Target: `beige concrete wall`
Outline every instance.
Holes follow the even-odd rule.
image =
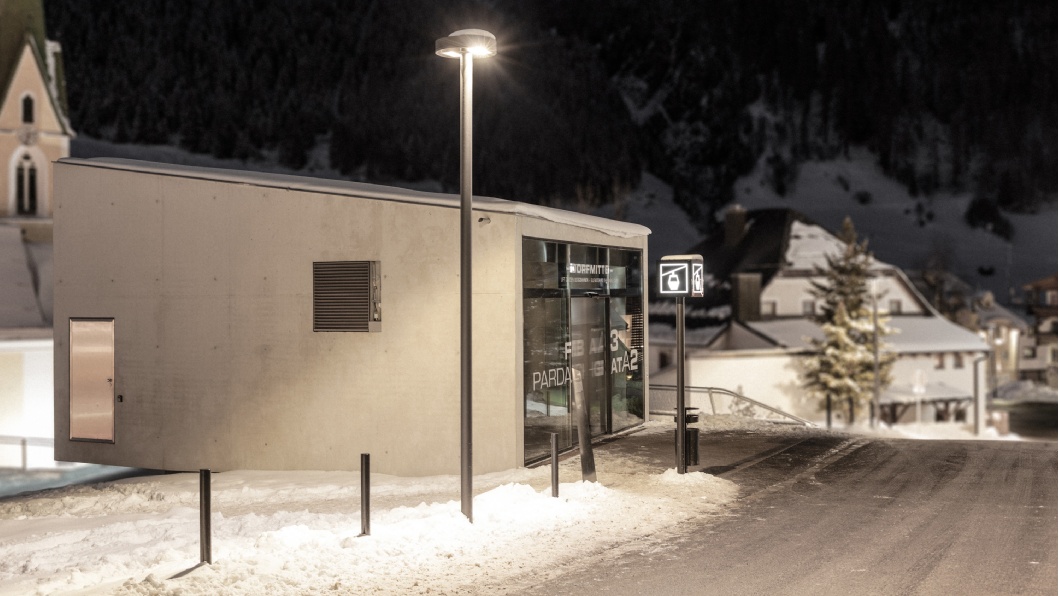
[[[52,162],[69,155],[69,140],[50,101],[48,88],[27,45],[24,49],[8,90],[8,94],[0,105],[0,217],[16,215],[15,167],[25,154],[29,154],[37,169],[38,199],[38,216],[51,217],[53,210],[53,189]],[[34,143],[25,146],[17,135],[23,125],[21,119],[22,98],[28,94],[34,99],[35,121],[32,128],[37,132]]]
[[[164,469],[357,469],[361,452],[372,453],[374,471],[402,475],[459,474],[459,211],[449,208],[62,163],[57,165],[58,196],[55,223],[55,426],[57,459]],[[476,214],[474,238],[474,472],[479,473],[515,467],[522,464],[522,328],[520,221],[530,221],[507,213]],[[124,398],[116,406],[116,443],[69,442],[69,384],[67,332],[69,317],[114,317],[116,340],[115,392]],[[380,260],[382,269],[382,333],[313,333],[312,328],[312,262],[327,260]],[[573,230],[570,236],[584,242],[606,236]],[[537,232],[537,223],[522,223]]]

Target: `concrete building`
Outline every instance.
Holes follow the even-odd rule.
[[[458,197],[353,183],[120,160],[63,159],[56,165],[55,286],[55,425],[56,459],[169,470],[222,469],[358,469],[360,453],[372,453],[373,471],[403,475],[456,474],[459,470],[459,268]],[[474,199],[473,367],[474,471],[480,473],[516,467],[546,456],[549,432],[557,432],[565,449],[577,440],[571,413],[571,393],[581,389],[589,405],[593,436],[607,435],[643,422],[645,409],[644,263],[648,230],[642,226],[498,199]]]

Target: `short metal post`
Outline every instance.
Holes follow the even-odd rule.
[[[28,468],[28,441],[25,437],[20,440],[21,448],[21,467],[22,471],[26,471]]]
[[[209,469],[200,469],[200,549],[201,561],[212,565],[211,522],[211,473]]]
[[[558,465],[559,461],[558,454],[558,433],[550,433],[551,459],[551,477],[552,497],[559,497],[559,476]]]
[[[361,536],[366,536],[370,535],[370,454],[361,453],[361,471],[360,475],[361,499]]]

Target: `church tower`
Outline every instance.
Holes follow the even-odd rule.
[[[43,0],[0,0],[0,218],[50,218],[53,212],[52,171],[53,162],[69,155],[70,140],[74,135],[67,113],[60,44],[45,38]]]

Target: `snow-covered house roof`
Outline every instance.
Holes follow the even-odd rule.
[[[955,352],[986,352],[990,347],[978,335],[939,316],[892,317],[888,325],[897,332],[883,339],[891,351],[900,354]],[[810,320],[800,318],[750,322],[745,324],[763,335],[776,340],[778,347],[811,349],[811,340],[823,340],[824,336],[820,327]]]
[[[846,244],[834,235],[818,225],[796,219],[791,222],[788,231],[787,249],[784,255],[783,267],[789,269],[813,271],[818,266],[824,266],[828,257],[839,257],[845,249]],[[870,261],[870,269],[878,269],[891,268],[872,257]]]
[[[283,189],[342,196],[438,206],[448,208],[459,208],[460,200],[458,195],[417,191],[356,182],[259,172],[230,170],[193,166],[157,163],[115,158],[96,158],[88,159],[66,158],[59,161],[87,167],[94,167],[197,179],[214,180],[261,187]],[[473,209],[480,211],[518,215],[599,231],[612,236],[627,238],[650,235],[651,230],[641,225],[548,207],[490,197],[474,196]]]

